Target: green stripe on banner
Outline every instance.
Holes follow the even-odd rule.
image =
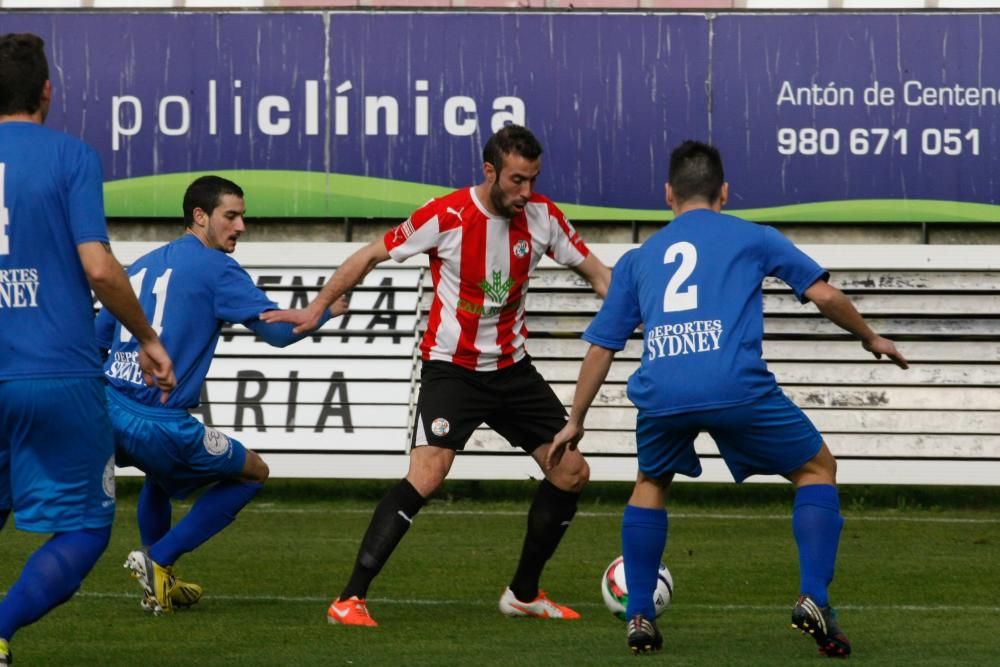
[[[110,217],[180,217],[183,194],[188,184],[198,176],[211,173],[233,180],[246,191],[248,215],[256,217],[313,217],[404,218],[429,199],[449,192],[455,188],[379,178],[317,172],[262,170],[224,170],[212,172],[178,173],[105,182],[106,213]],[[978,223],[1000,222],[1000,205],[919,199],[899,200],[865,199],[808,203],[756,209],[726,209],[728,213],[759,222],[842,223],[865,223],[959,222]],[[667,221],[673,216],[665,209],[630,209],[559,203],[570,220],[633,221]]]

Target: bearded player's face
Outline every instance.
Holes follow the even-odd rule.
[[[540,158],[529,160],[517,154],[504,154],[501,171],[497,174],[488,164],[487,175],[489,179],[491,171],[493,179],[490,189],[490,202],[495,211],[504,217],[511,218],[522,212],[530,198],[537,178],[540,171]]]

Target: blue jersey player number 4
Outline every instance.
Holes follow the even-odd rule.
[[[0,162],[0,255],[8,255],[10,251],[10,246],[8,234],[9,216],[8,210],[4,204],[4,186],[5,164]]]
[[[11,664],[10,641],[16,632],[71,597],[107,545],[114,511],[113,443],[100,373],[100,357],[95,338],[91,290],[140,341],[136,356],[141,381],[158,384],[154,392],[168,394],[176,382],[170,358],[144,316],[122,268],[111,253],[104,215],[101,164],[96,152],[81,141],[43,126],[53,95],[42,39],[32,34],[0,34],[0,528],[12,513],[18,529],[53,534],[26,562],[19,577],[0,601],[0,665]]]

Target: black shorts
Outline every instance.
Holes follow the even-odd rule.
[[[532,365],[529,356],[513,365],[497,371],[476,372],[442,361],[427,361],[423,363],[413,446],[427,444],[459,451],[463,448],[477,427],[485,423],[514,446],[529,452],[551,441],[555,434],[565,426],[567,418],[565,409],[548,384]]]

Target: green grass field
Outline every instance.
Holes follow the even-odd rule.
[[[605,611],[598,582],[605,565],[619,553],[619,517],[628,487],[603,484],[592,489],[542,581],[552,597],[577,608],[585,617],[578,623],[511,619],[500,616],[495,605],[515,566],[532,486],[525,484],[451,484],[425,509],[370,592],[369,608],[382,627],[371,629],[327,626],[324,607],[344,582],[374,503],[388,483],[282,482],[272,485],[228,530],[179,562],[180,575],[205,585],[205,598],[196,608],[157,618],[141,612],[137,587],[120,565],[137,540],[134,479],[123,483],[112,544],[75,598],[17,636],[13,644],[16,665],[605,665],[645,663],[680,665],[792,665],[822,662],[811,641],[788,628],[789,611],[797,590],[797,561],[789,520],[791,488],[680,484],[671,506],[671,529],[666,559],[676,583],[675,601],[660,620],[666,641],[664,653],[634,659],[624,648],[624,624]],[[845,488],[842,495],[847,519],[832,596],[856,651],[851,661],[874,665],[993,665],[1000,657],[1000,489],[899,489]],[[26,556],[42,539],[7,527],[0,535],[0,591],[7,590]]]

